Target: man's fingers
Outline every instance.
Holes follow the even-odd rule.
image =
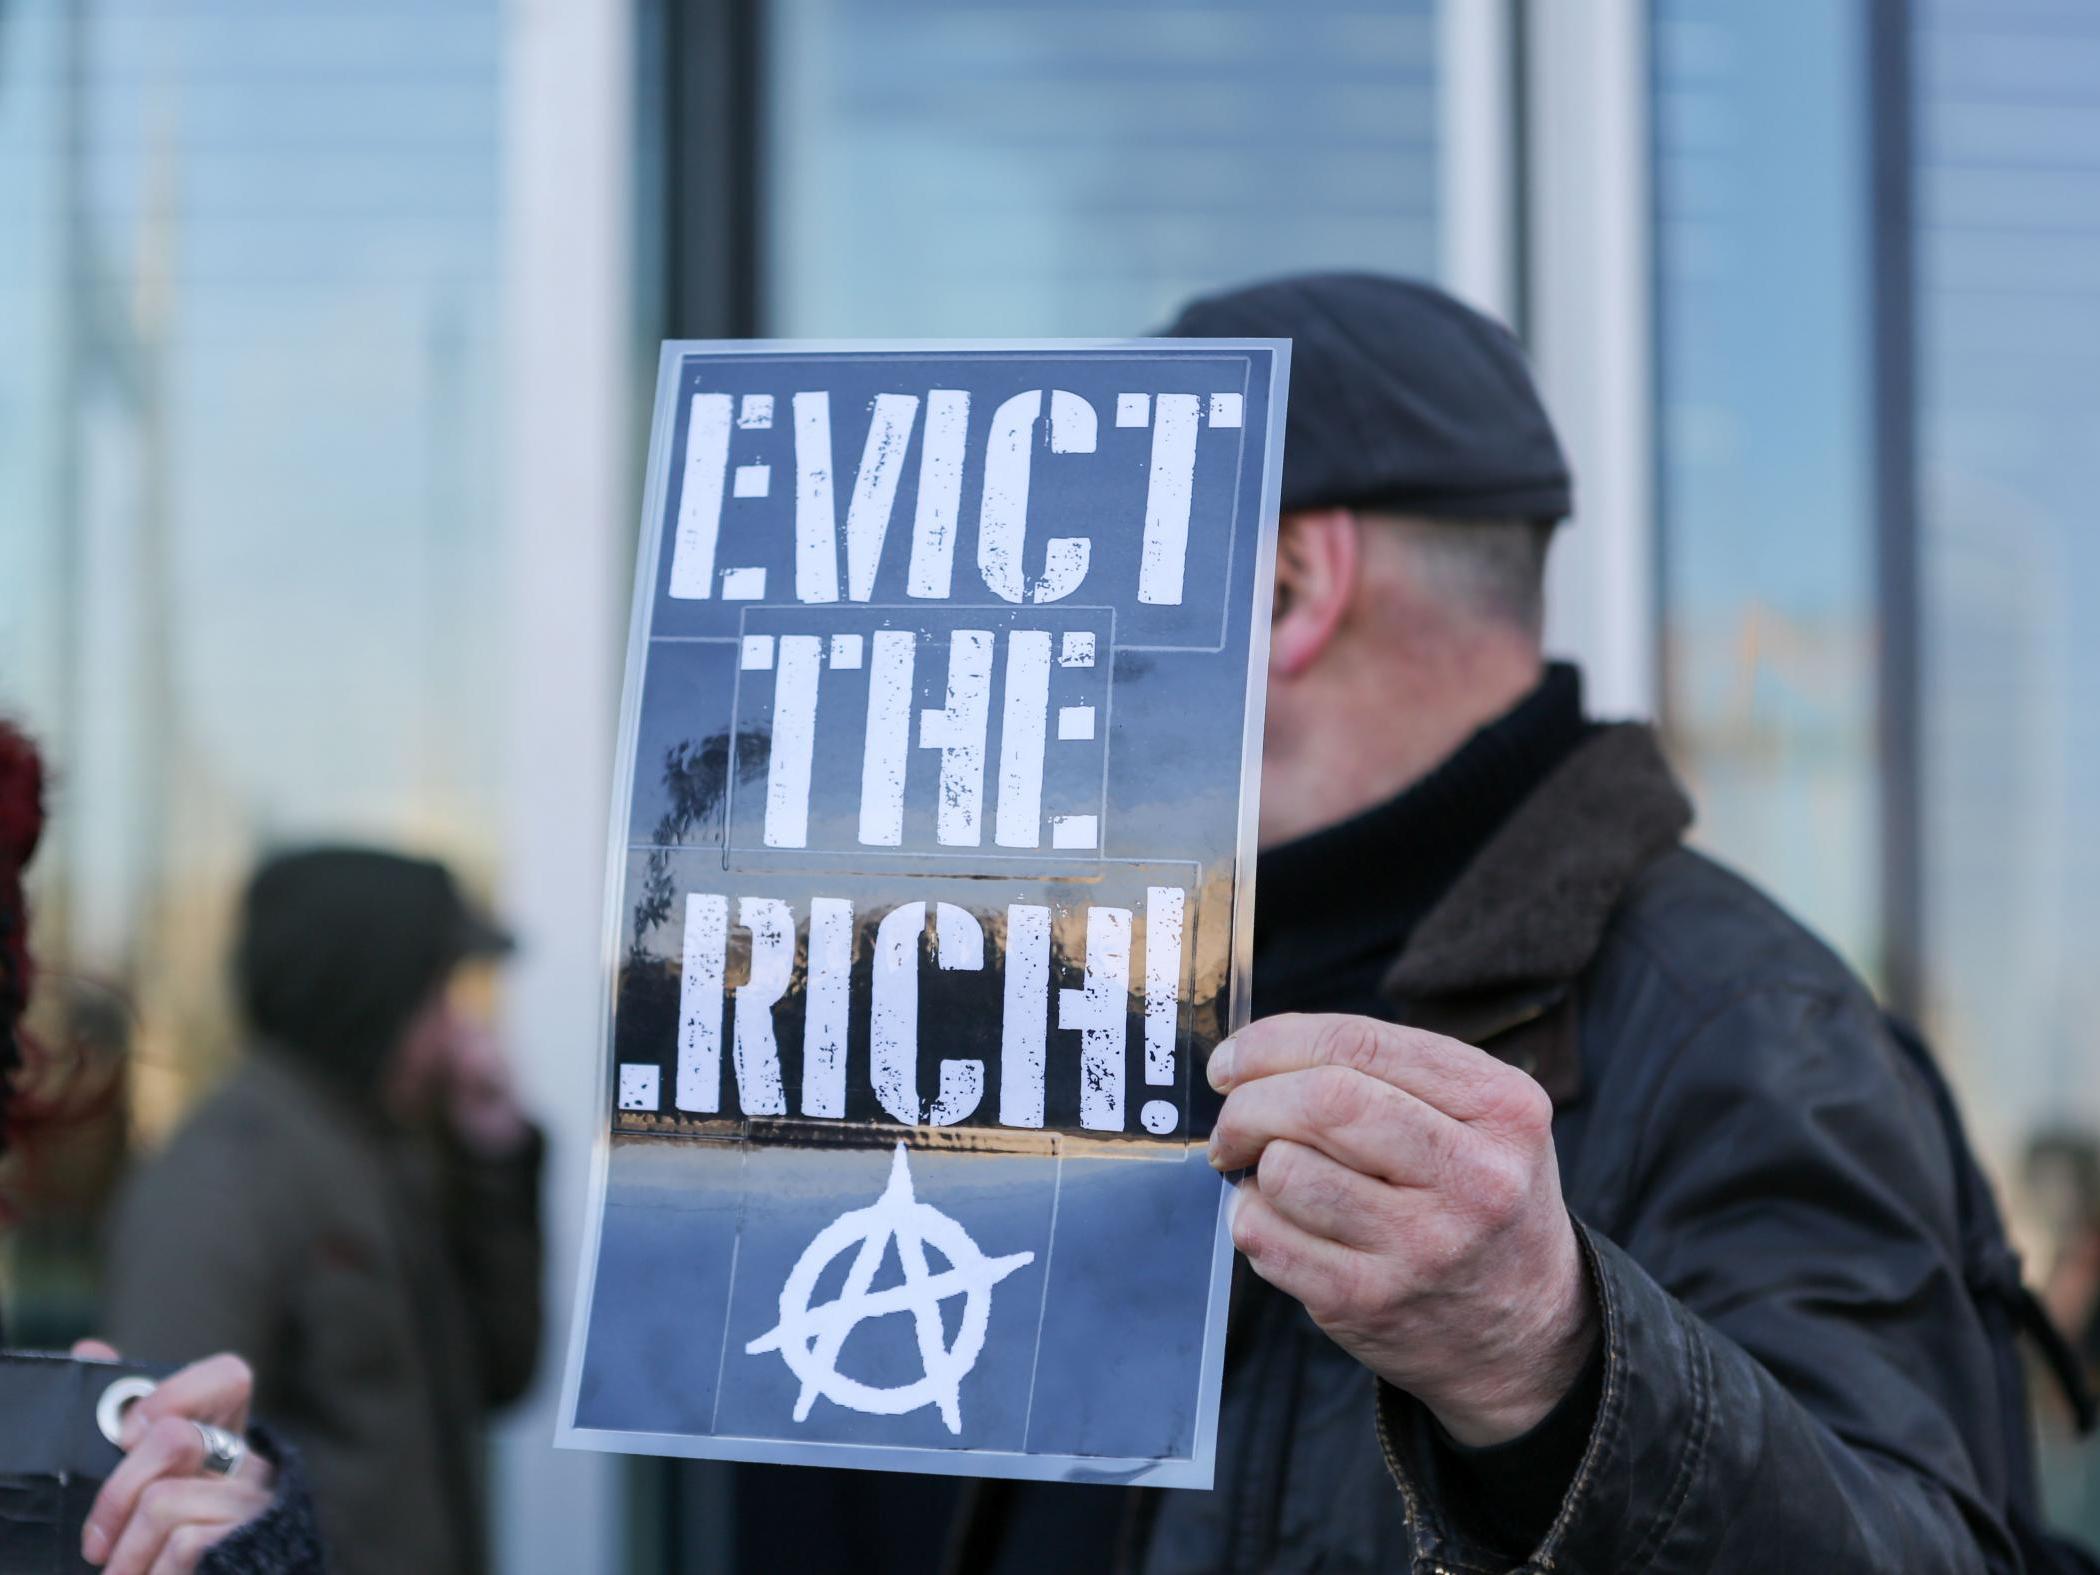
[[[1259,1276],[1299,1301],[1319,1323],[1358,1300],[1365,1277],[1374,1266],[1364,1254],[1306,1231],[1286,1217],[1251,1178],[1240,1183],[1232,1228],[1234,1242]]]
[[[1399,1186],[1433,1186],[1465,1129],[1406,1091],[1364,1073],[1334,1064],[1280,1072],[1237,1085],[1226,1098],[1214,1123],[1210,1146],[1211,1164],[1226,1172],[1255,1164],[1271,1141],[1286,1139],[1316,1149],[1348,1168]]]
[[[76,1359],[103,1361],[114,1361],[119,1359],[119,1354],[115,1348],[106,1342],[95,1339],[82,1339],[75,1342],[69,1353]]]
[[[158,1556],[151,1565],[149,1575],[192,1575],[208,1551],[232,1531],[236,1523],[206,1524],[193,1522],[176,1527],[169,1535]]]
[[[220,1536],[257,1510],[255,1495],[239,1483],[218,1478],[197,1476],[159,1479],[147,1488],[121,1533],[105,1567],[106,1575],[147,1575],[160,1567],[171,1552],[179,1559],[188,1544],[196,1544],[199,1531]],[[190,1555],[188,1567],[174,1562],[173,1568],[194,1567],[201,1545]]]
[[[1270,1142],[1261,1156],[1256,1174],[1260,1196],[1285,1219],[1315,1237],[1360,1250],[1389,1250],[1399,1224],[1394,1206],[1394,1190],[1337,1162],[1318,1150],[1285,1138]]]
[[[137,1401],[127,1413],[122,1442],[126,1448],[156,1422],[171,1416],[210,1423],[240,1434],[245,1433],[253,1387],[253,1374],[247,1363],[237,1356],[221,1354],[190,1364],[161,1382],[153,1392]]]
[[[1511,1080],[1531,1081],[1481,1050],[1437,1034],[1356,1015],[1332,1014],[1286,1014],[1257,1021],[1214,1050],[1207,1071],[1213,1086],[1226,1093],[1264,1077],[1321,1066],[1333,1066],[1361,1072],[1408,1093],[1461,1122],[1491,1119],[1511,1095]]]
[[[201,1468],[205,1453],[205,1441],[193,1423],[174,1417],[160,1419],[145,1430],[101,1488],[83,1525],[82,1552],[89,1563],[100,1563],[119,1542],[148,1489],[163,1478],[191,1476]]]

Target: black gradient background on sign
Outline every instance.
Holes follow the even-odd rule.
[[[612,1059],[658,1067],[659,1109],[614,1113],[572,1423],[630,1447],[716,1457],[1118,1481],[1173,1461],[1200,1463],[1179,1482],[1201,1483],[1204,1385],[1223,1339],[1222,1185],[1199,1146],[1215,1111],[1201,1063],[1231,1020],[1234,897],[1252,633],[1272,351],[1186,346],[1119,351],[687,356],[679,380],[620,881]],[[1092,744],[1046,742],[1044,814],[1099,811],[1100,847],[1015,853],[992,842],[1001,718],[1000,669],[993,677],[980,848],[943,849],[933,835],[940,752],[910,742],[902,845],[864,850],[842,822],[858,793],[867,676],[827,666],[819,693],[810,850],[791,853],[762,845],[772,673],[741,667],[744,633],[997,630],[1027,627],[1099,626],[1115,630],[1091,674],[1053,669],[1051,702],[1097,705]],[[987,1346],[959,1389],[963,1431],[951,1435],[934,1409],[872,1416],[820,1399],[796,1422],[798,1382],[779,1352],[745,1349],[780,1320],[789,1269],[825,1225],[878,1199],[900,1140],[907,1145],[917,1199],[961,1224],[985,1257],[1033,1254],[992,1292]],[[804,608],[793,601],[793,392],[828,388],[841,527],[876,394],[969,388],[972,420],[949,601],[913,604],[904,587],[922,433],[914,431],[871,600]],[[856,909],[844,1120],[752,1120],[736,1099],[733,992],[748,971],[749,936],[734,925],[738,897],[780,897],[802,925],[794,975],[772,1018],[788,1106],[799,1110],[808,908],[815,896],[849,899]],[[985,1062],[982,1102],[956,1127],[903,1126],[880,1107],[868,1072],[874,927],[899,902],[962,906],[985,930],[984,970],[944,972],[921,940],[919,1096],[932,1098],[945,1057]],[[1016,607],[993,596],[976,570],[984,435],[996,403],[1024,388],[1071,389],[1098,413],[1094,455],[1034,453],[1024,573],[1039,573],[1048,536],[1087,535],[1094,547],[1087,580],[1062,602]],[[726,501],[716,567],[766,567],[764,601],[674,600],[666,595],[690,393],[772,394],[774,427],[734,433],[729,464],[770,464],[770,496]],[[1152,430],[1115,425],[1117,393],[1241,393],[1240,429],[1200,429],[1184,605],[1157,609],[1135,601]],[[1122,1133],[1110,1136],[1080,1125],[1081,1034],[1057,1027],[1057,991],[1084,985],[1089,906],[1132,910]],[[1057,910],[1045,1011],[1046,1126],[1021,1132],[998,1126],[1005,911],[1021,901]],[[718,1115],[676,1110],[685,897],[697,891],[730,899]],[[1173,885],[1186,891],[1184,981],[1172,1084],[1144,1081],[1145,887]],[[839,1353],[839,1371],[880,1388],[909,1384],[923,1371],[908,1316],[858,1323]],[[919,649],[914,711],[944,705],[947,653],[933,642]],[[1153,1097],[1176,1105],[1177,1125],[1155,1137],[1138,1120]],[[878,1290],[902,1277],[892,1251],[875,1276]],[[946,1340],[962,1314],[959,1297],[940,1306]]]
[[[658,1065],[663,1109],[649,1116],[614,1111],[619,1132],[715,1132],[742,1117],[730,1068],[731,1012],[725,997],[723,1116],[701,1119],[674,1110],[684,894],[715,891],[732,898],[728,986],[744,978],[750,938],[733,925],[736,896],[784,896],[806,926],[808,897],[858,892],[847,1119],[889,1120],[873,1103],[866,1052],[873,927],[897,900],[956,901],[986,925],[987,967],[981,975],[939,971],[928,941],[922,973],[920,1093],[930,1099],[941,1059],[962,1054],[987,1060],[988,1095],[964,1126],[995,1129],[1001,978],[996,956],[1008,902],[1046,902],[1062,910],[1106,902],[1134,910],[1123,1137],[1137,1144],[1204,1136],[1214,1103],[1196,1070],[1231,1018],[1232,893],[1266,399],[1266,353],[1190,349],[1089,356],[1008,354],[694,357],[682,372],[629,823],[630,862],[612,1035],[615,1062]],[[906,833],[900,849],[782,853],[760,845],[772,671],[742,672],[739,640],[746,631],[861,633],[864,667],[824,675],[813,777],[811,842],[839,851],[854,841],[838,807],[858,803],[868,638],[876,628],[913,626],[935,634],[973,625],[1000,635],[987,742],[982,847],[943,849],[933,835],[940,752],[913,743],[907,752]],[[793,601],[794,471],[792,394],[803,387],[830,390],[835,504],[842,520],[877,394],[968,388],[972,419],[949,601],[910,603],[904,585],[922,434],[914,428],[871,600],[806,606]],[[1058,704],[1099,694],[1098,676],[1053,667],[1044,813],[1094,811],[1094,800],[1058,802],[1060,764],[1083,748],[1088,770],[1107,767],[1098,854],[1080,857],[1049,847],[1018,859],[992,843],[1006,630],[1089,626],[1105,617],[1111,605],[1116,645],[1097,654],[1109,677],[1092,745],[1060,744],[1054,732]],[[998,400],[1028,387],[1071,389],[1097,410],[1096,452],[1055,456],[1042,421],[1032,462],[1026,571],[1038,571],[1046,537],[1085,534],[1093,543],[1088,577],[1066,600],[1017,607],[994,596],[976,570],[985,427]],[[756,603],[668,596],[689,394],[700,389],[774,397],[771,429],[734,432],[729,462],[772,465],[767,498],[725,499],[717,567],[766,566],[768,597]],[[1115,426],[1118,393],[1133,389],[1204,396],[1183,605],[1151,608],[1135,601],[1152,429]],[[1185,979],[1173,1089],[1144,1084],[1142,883],[1115,861],[1139,859],[1186,892]],[[1050,1130],[1077,1133],[1078,1032],[1057,1029],[1056,991],[1084,983],[1084,916],[1057,924],[1049,1000]],[[798,1107],[802,957],[774,1019],[792,1115]],[[926,644],[916,662],[913,713],[945,703],[946,647]],[[1241,426],[1212,429],[1206,398],[1216,391],[1242,394]],[[1178,1107],[1175,1126],[1151,1135],[1138,1121],[1145,1100],[1166,1096]],[[1095,680],[1084,696],[1062,689],[1079,676]]]

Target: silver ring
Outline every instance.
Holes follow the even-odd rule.
[[[231,1431],[199,1421],[192,1421],[206,1447],[201,1469],[207,1473],[229,1478],[236,1474],[249,1450],[244,1440]]]
[[[120,1447],[124,1416],[132,1404],[152,1393],[157,1386],[155,1380],[140,1376],[126,1376],[114,1380],[104,1391],[97,1404],[96,1417],[98,1428],[109,1442]]]

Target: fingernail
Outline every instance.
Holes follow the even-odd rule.
[[[82,1556],[88,1564],[99,1566],[103,1564],[109,1552],[108,1537],[99,1525],[89,1524],[84,1530],[82,1540]]]
[[[1229,1088],[1236,1051],[1234,1042],[1229,1039],[1219,1044],[1213,1051],[1208,1061],[1206,1071],[1208,1080],[1213,1089],[1222,1092]]]
[[[1207,1144],[1207,1161],[1215,1168],[1221,1168],[1220,1163],[1219,1141],[1217,1136],[1214,1132]]]

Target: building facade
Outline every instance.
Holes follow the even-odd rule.
[[[2050,1215],[2020,1184],[2036,1136],[2100,1132],[2094,987],[2082,944],[2100,919],[2100,628],[2075,608],[2100,582],[2100,443],[2100,18],[2073,0],[1130,0],[1029,8],[960,0],[453,0],[436,5],[20,0],[1,6],[0,438],[0,706],[38,731],[59,767],[58,820],[37,893],[53,973],[125,999],[137,1124],[163,1130],[231,1050],[220,959],[237,881],[257,849],[293,836],[378,835],[444,853],[506,904],[529,943],[500,1003],[557,1141],[554,1305],[565,1308],[593,1118],[603,815],[654,341],[664,337],[1141,334],[1191,292],[1294,268],[1361,267],[1428,275],[1511,323],[1530,348],[1578,468],[1578,518],[1555,552],[1552,643],[1583,660],[1600,713],[1657,715],[1701,805],[1700,840],[1775,890],[1934,1034],[2034,1254],[2050,1250]],[[497,1450],[504,1569],[710,1567],[726,1533],[718,1478],[550,1452],[548,1409],[528,1406]],[[2100,1520],[2082,1456],[2051,1460],[2062,1513]]]

